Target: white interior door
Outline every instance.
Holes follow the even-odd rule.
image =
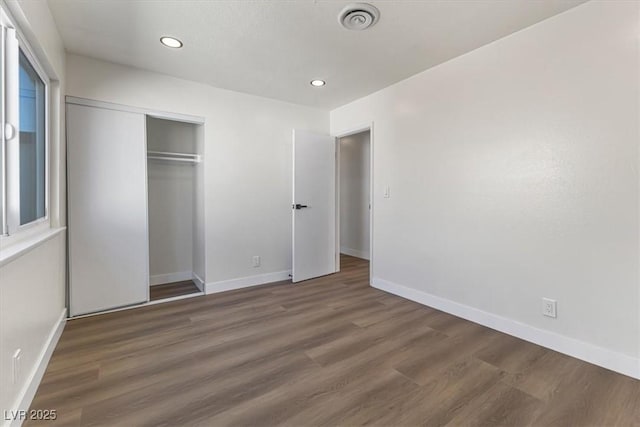
[[[336,272],[336,142],[334,137],[307,131],[293,130],[293,243],[292,280],[297,282]]]
[[[148,298],[148,250],[146,160],[146,137],[145,116],[141,114],[73,104],[67,104],[68,197],[69,233],[70,312],[72,316],[102,311],[108,309],[146,302]]]

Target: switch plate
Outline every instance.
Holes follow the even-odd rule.
[[[390,188],[387,184],[387,186],[385,186],[384,191],[384,198],[390,198]]]
[[[259,267],[260,267],[261,263],[261,261],[260,256],[253,256],[252,261],[252,265],[254,268]]]
[[[542,312],[544,316],[555,318],[557,317],[557,301],[552,299],[546,298],[542,298]]]

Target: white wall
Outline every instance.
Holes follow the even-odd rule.
[[[369,226],[370,170],[370,135],[368,131],[344,137],[339,139],[340,156],[340,251],[345,254],[367,259],[369,258],[369,236],[370,230]]]
[[[299,128],[328,133],[328,112],[311,108],[215,88],[206,85],[75,55],[67,55],[68,95],[164,111],[202,116],[206,121],[204,132],[205,192],[206,274],[208,283],[269,273],[286,272],[291,269],[291,128]],[[251,268],[253,255],[262,256],[261,268]]]
[[[639,152],[639,4],[635,2],[590,2],[330,112],[332,135],[374,121],[374,283],[419,299],[433,301],[521,333],[529,333],[558,348],[602,364],[639,376]],[[558,319],[541,316],[541,297],[558,299]],[[384,185],[390,185],[391,198],[382,198]]]
[[[184,163],[150,160],[147,165],[148,179],[149,245],[150,278],[152,284],[167,283],[181,279],[170,278],[165,276],[188,272],[190,279],[193,269],[194,198],[196,171],[193,165]],[[150,118],[147,118],[147,150],[154,151],[196,153],[196,135],[197,125]]]
[[[65,309],[66,267],[66,234],[62,231],[43,241],[34,236],[19,242],[3,242],[0,254],[14,251],[20,254],[0,266],[0,384],[0,411],[17,409],[21,405],[28,405],[37,385],[38,375],[43,373],[41,362],[52,336],[56,332]],[[34,50],[46,72],[52,77],[51,91],[50,174],[50,205],[49,214],[52,226],[56,227],[65,223],[65,213],[64,110],[60,108],[64,91],[65,75],[65,55],[63,45],[45,0],[27,1],[7,1],[6,4],[17,23]],[[22,351],[20,372],[17,383],[12,383],[12,355],[19,347]],[[24,252],[14,250],[17,246],[31,249]],[[35,375],[36,381],[30,381]]]
[[[28,405],[38,385],[38,379],[32,387],[31,378],[40,366],[42,356],[65,311],[66,245],[65,233],[61,232],[52,238],[39,245],[24,255],[2,266],[0,272],[0,411],[3,415],[1,421],[5,422],[4,411],[16,410],[23,402],[23,397],[27,394],[32,394],[26,403]],[[22,352],[17,382],[13,383],[13,355],[18,348]]]

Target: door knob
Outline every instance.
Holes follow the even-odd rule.
[[[296,204],[292,206],[294,207],[293,208],[297,210],[304,209],[302,208],[306,208],[309,206],[300,204]]]

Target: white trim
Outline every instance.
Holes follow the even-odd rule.
[[[345,247],[340,247],[340,253],[351,256],[367,260],[369,260],[369,252],[367,251],[363,251]]]
[[[147,162],[145,158],[144,165],[144,181],[146,198],[144,198],[145,220],[145,236],[146,242],[150,242],[149,205],[149,171]],[[148,244],[145,249],[145,256],[146,260],[145,265],[145,274],[149,284],[151,279],[150,268],[150,249]],[[148,150],[147,118],[144,116],[144,136],[143,141],[145,157]],[[146,302],[149,302],[151,298],[150,286],[146,286]],[[68,108],[65,102],[65,111]],[[71,253],[69,250],[69,258],[71,258]],[[68,157],[68,145],[67,147],[67,159]],[[66,185],[69,189],[69,184]],[[66,194],[69,194],[68,189]],[[69,272],[69,277],[72,275]],[[69,182],[68,178],[66,182]],[[68,271],[71,271],[70,267]],[[68,166],[69,162],[67,162]]]
[[[0,267],[1,267],[18,258],[41,245],[66,230],[66,227],[62,227],[58,228],[48,228],[42,232],[15,242],[10,244],[6,243],[8,245],[0,248]],[[5,236],[5,240],[3,240],[3,244],[8,241],[9,237]]]
[[[7,201],[5,172],[6,168],[6,143],[5,139],[6,123],[6,93],[7,84],[5,55],[6,43],[8,32],[6,28],[9,25],[8,18],[5,13],[4,8],[0,7],[0,45],[3,51],[0,55],[0,91],[3,95],[0,98],[0,235],[4,235],[7,233],[6,226],[7,208],[6,210]]]
[[[205,290],[205,282],[199,275],[194,272],[192,272],[192,279],[195,284],[199,289],[202,292],[206,291]]]
[[[336,273],[341,271],[340,255],[341,235],[341,167],[341,151],[342,147],[340,138],[334,137],[335,145],[335,200],[334,204],[335,208],[335,263],[335,271]]]
[[[367,122],[369,123],[359,125],[349,129],[339,132],[334,136],[339,139],[345,137],[354,135],[360,133],[366,132],[371,130],[373,126],[373,122]]]
[[[28,411],[45,372],[52,354],[64,329],[66,322],[66,318],[67,312],[65,307],[53,327],[40,353],[25,385],[21,391],[17,400],[18,406],[11,412],[16,414],[20,411]],[[19,419],[15,419],[7,423],[11,426],[20,426],[24,420]]]
[[[374,173],[374,138],[374,122],[372,121],[369,128],[369,139],[370,169],[369,183],[370,193],[369,200],[370,204],[369,213],[369,276],[370,279],[374,277],[374,206],[375,202],[374,181],[375,174]]]
[[[19,179],[20,175],[19,142],[20,117],[19,98],[19,44],[16,34],[16,30],[7,28],[6,33],[4,54],[5,68],[5,114],[3,126],[10,125],[13,129],[13,135],[11,139],[7,138],[6,131],[4,137],[4,169],[5,207],[4,228],[7,235],[13,235],[16,229],[16,224],[20,224],[20,196]]]
[[[149,281],[149,286],[154,286],[176,282],[183,281],[192,280],[193,276],[193,271],[183,271],[179,272],[163,274],[150,276]]]
[[[291,271],[289,270],[277,272],[251,276],[208,283],[205,286],[205,295],[248,287],[281,281],[290,280]]]
[[[206,120],[202,117],[184,114],[160,111],[144,108],[125,105],[76,97],[66,96],[65,99],[66,104],[72,104],[99,108],[136,113],[142,114],[154,118],[169,120],[195,124],[204,125]]]
[[[372,286],[376,288],[471,321],[496,330],[559,352],[640,380],[640,359],[546,330],[545,330],[459,303],[379,278],[375,277],[372,280]]]

